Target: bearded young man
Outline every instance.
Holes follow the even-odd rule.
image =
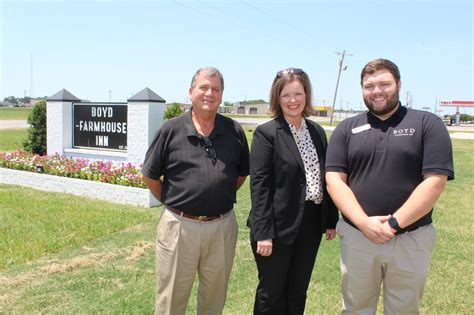
[[[434,205],[444,189],[447,181],[454,179],[451,141],[446,128],[440,118],[428,112],[408,109],[400,104],[399,95],[401,84],[398,67],[391,61],[384,59],[377,59],[368,63],[361,72],[361,83],[364,101],[369,111],[340,123],[331,136],[326,157],[326,179],[328,191],[344,218],[338,222],[337,232],[341,240],[341,263],[343,307],[342,314],[375,314],[381,285],[383,283],[384,314],[418,314],[420,302],[423,294],[436,235],[432,222],[432,213]]]

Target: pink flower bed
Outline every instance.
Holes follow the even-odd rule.
[[[90,161],[86,159],[74,159],[59,155],[41,156],[22,151],[14,152],[0,152],[0,167],[33,172],[38,172],[53,175],[95,181],[133,187],[146,188],[140,177],[140,171],[142,164],[137,167],[130,163],[115,164],[110,161]]]

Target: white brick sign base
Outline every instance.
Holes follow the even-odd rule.
[[[150,193],[148,189],[134,187],[130,187],[78,179],[42,174],[37,173],[0,168],[0,183],[7,184],[25,186],[44,191],[55,192],[59,192],[96,199],[108,201],[123,204],[128,204],[149,207],[159,206],[160,202]]]

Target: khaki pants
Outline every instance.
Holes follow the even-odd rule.
[[[342,277],[342,283],[343,307],[342,314],[375,314],[381,285],[383,283],[384,314],[419,314],[419,305],[423,294],[436,237],[435,228],[431,225],[421,227],[413,231],[398,235],[385,244],[375,244],[370,241],[357,229],[351,226],[343,220],[339,220],[337,227],[337,232],[341,239],[341,256],[340,265]]]
[[[200,222],[182,217],[165,209],[162,215],[157,229],[156,266],[156,276],[157,282],[155,308],[155,314],[163,315],[170,314],[185,314],[193,284],[197,271],[199,279],[197,310],[197,314],[222,314],[227,292],[228,282],[234,259],[238,229],[237,223],[234,212],[230,211],[221,218],[210,222]]]

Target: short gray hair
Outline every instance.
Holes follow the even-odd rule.
[[[219,77],[221,85],[221,91],[225,90],[224,89],[224,79],[222,74],[217,68],[213,67],[203,67],[199,69],[198,69],[192,78],[191,84],[191,88],[193,88],[196,84],[196,79],[198,75],[202,72],[208,72],[210,77],[214,77],[216,74]]]

